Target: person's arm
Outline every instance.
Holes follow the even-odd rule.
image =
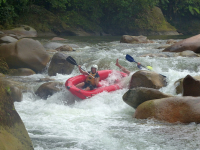
[[[100,77],[96,78],[95,77],[95,82],[96,86],[98,86]]]
[[[85,75],[89,75],[88,74],[87,72],[82,70],[80,64],[78,67],[81,74]]]
[[[118,59],[116,61],[116,66],[117,66],[125,73],[129,75],[130,73],[131,72],[124,67],[119,64]]]

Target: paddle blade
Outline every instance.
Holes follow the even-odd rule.
[[[69,55],[66,59],[68,62],[74,65],[77,65],[78,66],[75,60],[70,56]]]
[[[133,58],[134,57],[129,56],[131,55],[126,54],[126,58],[125,56],[126,60],[128,60],[130,62],[135,62]]]

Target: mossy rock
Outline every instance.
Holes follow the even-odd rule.
[[[16,111],[14,106],[13,101],[10,95],[5,87],[6,86],[4,83],[0,82],[0,134],[0,149],[3,150],[33,150],[33,146],[27,131],[20,117]]]
[[[0,73],[7,74],[9,73],[9,68],[7,63],[6,62],[4,58],[0,57]]]
[[[139,14],[129,25],[129,29],[130,31],[134,31],[138,30],[138,32],[145,32],[151,34],[151,33],[164,34],[178,34],[178,32],[176,32],[176,28],[171,25],[171,24],[167,22],[160,8],[156,7],[155,7],[150,10],[144,10],[144,12]]]

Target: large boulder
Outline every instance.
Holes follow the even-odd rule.
[[[166,98],[160,99],[147,101],[138,106],[135,112],[134,117],[138,119],[141,119],[154,118],[161,121],[164,121],[172,123],[178,122],[185,123],[189,123],[193,122],[200,123],[200,97],[168,97],[170,98]]]
[[[176,94],[180,94],[183,93],[183,82],[184,78],[180,78],[182,79],[177,80],[174,84],[176,88]],[[194,76],[193,78],[200,81],[200,76]]]
[[[136,109],[139,105],[146,101],[155,99],[159,99],[168,97],[172,97],[171,95],[167,95],[155,89],[150,88],[138,87],[139,88],[129,89],[123,96],[123,101],[132,107]]]
[[[183,96],[193,96],[197,97],[200,96],[200,80],[196,80],[196,79],[189,75],[187,75],[183,80]]]
[[[132,88],[141,87],[145,87],[150,88],[159,89],[166,86],[167,84],[165,78],[164,76],[163,78],[163,76],[152,71],[140,70],[142,71],[138,71],[132,75],[129,88],[132,89]]]
[[[40,42],[32,39],[25,38],[13,43],[12,43],[0,46],[0,56],[4,57],[10,69],[27,68],[29,68],[35,71],[36,72],[41,72],[46,66],[50,59],[50,58],[46,51]]]
[[[35,94],[44,99],[46,99],[50,96],[57,92],[61,91],[63,84],[64,83],[56,82],[47,82],[49,83],[45,83],[40,86],[35,93]]]
[[[68,56],[67,55],[60,52],[59,52],[55,54],[54,55],[51,61],[50,65],[48,69],[48,75],[50,76],[54,76],[58,73],[63,74],[71,74],[72,70],[73,72],[74,66],[75,65],[70,64],[66,59]]]
[[[22,84],[22,83],[14,81],[4,78],[0,78],[0,84],[1,82],[4,86],[4,88],[11,97],[14,103],[15,102],[21,102],[23,97],[22,92],[22,91],[24,88]]]
[[[120,41],[120,43],[153,43],[153,41],[148,40],[146,36],[137,36],[123,35]]]
[[[18,38],[29,37],[37,37],[37,31],[33,28],[29,26],[25,25],[21,25],[20,27],[9,30],[4,30],[3,32],[7,34],[14,34],[18,36]]]
[[[9,74],[7,75],[14,76],[27,76],[35,74],[36,73],[32,70],[28,68],[20,68],[18,69],[11,69],[9,70]]]
[[[33,146],[27,131],[20,117],[15,109],[13,101],[11,96],[10,95],[8,90],[6,89],[4,84],[0,82],[0,149],[3,150],[33,150]]]
[[[169,47],[164,49],[163,52],[181,52],[187,50],[188,50],[192,51],[196,53],[200,53],[200,34],[197,35],[178,42]]]

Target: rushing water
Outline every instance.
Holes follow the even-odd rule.
[[[72,95],[63,87],[62,91],[51,96],[44,100],[36,96],[34,92],[42,83],[36,82],[42,78],[49,77],[45,71],[44,73],[25,77],[17,77],[17,79],[29,84],[29,92],[23,94],[23,102],[15,102],[15,106],[24,123],[33,143],[35,150],[120,150],[161,150],[165,149],[170,150],[197,150],[200,146],[200,125],[195,123],[187,124],[171,124],[148,119],[146,120],[139,120],[132,117],[135,110],[123,102],[122,97],[124,93],[128,90],[127,88],[110,93],[104,92],[97,95],[89,99],[77,102],[71,107],[64,104],[70,99],[79,100]],[[120,37],[67,37],[68,41],[56,42],[50,44],[48,39],[39,39],[47,49],[54,48],[63,44],[74,44],[76,51],[66,53],[71,56],[88,71],[92,64],[97,64],[100,70],[108,69],[119,70],[115,65],[116,58],[119,58],[119,63],[133,72],[138,71],[135,63],[131,63],[125,60],[125,55],[130,54],[136,61],[140,62],[144,65],[149,65],[153,67],[154,71],[167,76],[168,86],[159,90],[165,93],[175,95],[175,89],[174,82],[178,79],[184,77],[188,74],[194,76],[200,73],[199,63],[199,58],[195,58],[173,57],[163,58],[138,57],[141,55],[151,53],[161,53],[162,49],[157,49],[157,47],[165,45],[167,40],[158,39],[154,39],[155,43],[151,44],[125,44],[119,42]],[[64,82],[69,78],[80,74],[76,66],[71,75],[63,75],[59,74],[49,78]],[[173,54],[165,53],[171,56]]]

